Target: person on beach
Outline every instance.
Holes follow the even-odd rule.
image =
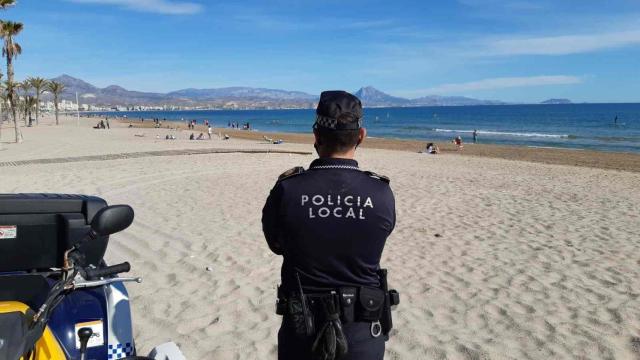
[[[386,240],[393,230],[396,222],[395,202],[388,178],[359,168],[355,156],[356,148],[366,139],[366,131],[362,126],[363,111],[360,99],[344,91],[325,91],[320,96],[313,130],[318,158],[311,163],[308,171],[299,166],[281,174],[265,202],[262,214],[263,233],[272,252],[283,257],[276,313],[283,316],[278,336],[278,359],[309,359],[374,360],[383,358],[389,330],[390,308],[386,286],[386,271],[380,269],[380,260]]]
[[[212,132],[213,130],[211,126],[208,126],[208,136],[210,141],[212,137]]]
[[[434,155],[439,153],[439,149],[438,146],[433,143],[428,143],[426,147],[426,153],[429,154],[434,154]]]
[[[472,135],[473,135],[473,143],[476,144],[477,142],[477,131],[475,128]]]
[[[105,118],[106,128],[109,129],[110,129],[110,124],[108,118],[109,117]]]
[[[460,136],[458,136],[452,141],[456,146],[457,150],[461,150],[463,148],[462,139]]]

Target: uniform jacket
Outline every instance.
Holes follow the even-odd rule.
[[[271,191],[263,209],[262,223],[264,234],[271,251],[284,257],[281,273],[283,290],[291,291],[296,288],[295,272],[299,273],[304,287],[378,286],[377,270],[386,240],[395,227],[395,201],[387,178],[360,170],[356,161],[350,159],[320,158],[312,162],[308,170],[294,169],[282,175]]]

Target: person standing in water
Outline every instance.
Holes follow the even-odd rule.
[[[477,143],[477,131],[478,130],[474,129],[473,134],[473,142],[474,144]]]

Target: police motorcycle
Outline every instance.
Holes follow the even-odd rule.
[[[0,194],[0,360],[74,360],[141,359],[184,360],[184,356],[174,343],[165,343],[153,349],[148,357],[137,357],[133,338],[131,312],[125,282],[141,282],[141,278],[117,276],[130,270],[128,262],[109,266],[103,260],[110,235],[126,229],[134,219],[133,209],[127,205],[108,206],[104,200],[96,197],[76,195],[40,194]]]

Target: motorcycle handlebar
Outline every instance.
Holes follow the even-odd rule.
[[[123,262],[123,263],[105,267],[104,268],[86,269],[87,280],[96,279],[102,277],[106,277],[111,275],[115,275],[120,273],[124,273],[130,271],[130,266],[129,262]]]

